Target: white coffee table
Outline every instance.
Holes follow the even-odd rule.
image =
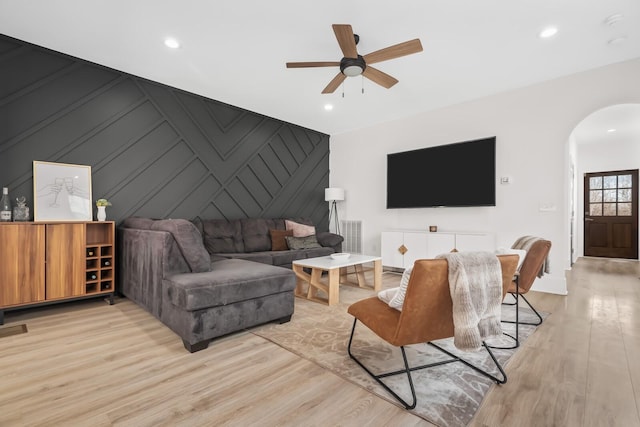
[[[327,303],[329,305],[336,305],[339,301],[339,285],[347,283],[355,284],[361,287],[369,286],[366,282],[363,269],[363,264],[368,263],[373,263],[374,267],[374,278],[373,289],[380,292],[382,281],[382,268],[381,257],[355,254],[351,254],[349,258],[341,260],[335,260],[328,256],[304,259],[293,261],[292,268],[297,277],[296,296],[305,297],[310,300]],[[355,267],[357,283],[352,283],[347,280],[347,267]],[[317,295],[317,290],[323,290],[328,296],[327,300],[320,299]],[[322,271],[328,271],[328,280],[322,281]],[[305,295],[303,287],[304,283],[308,283],[308,288]],[[305,273],[304,268],[311,269],[311,274]]]

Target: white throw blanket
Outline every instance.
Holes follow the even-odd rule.
[[[485,339],[492,337],[500,336],[502,332],[500,321],[502,296],[502,272],[500,263],[495,254],[488,252],[457,252],[440,255],[436,257],[448,260],[448,272],[450,291],[453,304],[454,344],[458,349],[466,351],[475,351],[480,349]]]
[[[512,249],[517,249],[524,250],[528,253],[532,245],[537,241],[543,239],[538,237],[532,236],[522,236],[516,240],[512,246]],[[549,256],[547,256],[540,270],[537,274],[537,277],[540,278],[545,274],[550,274],[550,269]]]

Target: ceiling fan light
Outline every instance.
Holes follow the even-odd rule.
[[[349,77],[357,76],[361,74],[364,71],[360,66],[356,65],[351,65],[343,69],[343,74]]]
[[[358,55],[358,58],[342,58],[340,65],[340,70],[345,76],[350,77],[357,76],[362,74],[366,68],[366,64],[362,56]]]

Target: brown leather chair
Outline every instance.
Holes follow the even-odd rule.
[[[416,396],[411,375],[411,371],[459,361],[488,377],[500,385],[507,382],[506,374],[487,345],[483,341],[483,346],[491,357],[500,373],[501,379],[475,366],[431,342],[437,340],[454,336],[453,307],[448,278],[448,262],[444,259],[416,260],[408,283],[402,311],[398,311],[376,297],[372,297],[352,304],[347,311],[355,317],[348,346],[348,354],[355,361],[384,388],[408,409],[413,409],[416,404]],[[358,320],[391,345],[400,347],[404,363],[404,369],[397,371],[380,374],[372,373],[352,352],[353,337]],[[416,367],[409,367],[404,346],[419,343],[427,343],[452,357],[452,359]],[[402,399],[383,382],[382,378],[406,373],[413,399],[411,405]],[[502,270],[503,290],[503,299],[515,273],[518,260],[517,255],[498,255]]]
[[[538,312],[531,304],[524,295],[528,293],[536,279],[545,273],[545,263],[551,250],[551,241],[543,239],[538,239],[533,242],[530,247],[527,248],[527,252],[518,273],[514,276],[514,280],[510,284],[508,291],[515,299],[515,303],[504,303],[505,305],[516,305],[515,320],[503,320],[504,323],[514,323],[516,326],[515,336],[504,334],[515,340],[515,345],[512,347],[500,347],[503,348],[517,348],[519,344],[518,330],[520,324],[537,326],[541,324],[543,320],[542,316]],[[519,319],[519,299],[522,298],[535,314],[539,320],[532,322],[521,322]]]

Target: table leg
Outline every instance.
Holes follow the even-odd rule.
[[[366,281],[364,273],[363,265],[361,264],[355,264],[354,267],[357,280],[357,283],[359,287],[365,287],[366,285]]]
[[[329,270],[328,275],[329,286],[328,287],[328,305],[334,305],[338,304],[339,300],[339,293],[340,273],[339,269],[333,269]]]
[[[382,262],[381,260],[377,260],[375,261],[374,262],[374,289],[377,293],[381,290],[382,284]]]
[[[321,284],[320,279],[321,281],[322,270],[320,269],[312,268],[310,277],[309,281],[309,285],[307,295],[307,299],[312,299],[316,297],[318,288]]]
[[[306,282],[308,287],[312,287],[309,285],[310,277],[308,274],[304,272],[303,267],[296,265],[292,265],[292,269],[296,275],[297,280],[296,283],[296,288],[294,294],[299,297],[307,297],[307,293],[304,292],[304,285]]]

